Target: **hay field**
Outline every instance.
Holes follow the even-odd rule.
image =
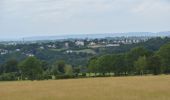
[[[39,81],[35,81],[31,82],[31,81],[9,82],[0,82],[0,100],[170,100],[170,76],[163,75],[161,76],[157,76],[129,77],[123,77],[101,78],[95,78],[81,79],[59,80]]]

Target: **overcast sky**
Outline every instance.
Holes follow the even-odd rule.
[[[151,32],[164,31],[170,31],[170,0],[0,0],[0,38],[12,38],[28,36],[47,35],[75,34],[94,33],[105,33],[126,32],[147,31]]]

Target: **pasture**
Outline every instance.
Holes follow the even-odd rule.
[[[168,75],[163,75],[159,76],[145,76],[123,77],[118,77],[98,78],[76,79],[62,80],[58,80],[38,81],[26,81],[4,82],[0,82],[0,100],[170,100],[170,76]]]

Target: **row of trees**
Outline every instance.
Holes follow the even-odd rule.
[[[153,74],[157,75],[163,73],[167,74],[170,73],[170,43],[168,43],[160,48],[158,51],[154,52],[152,52],[148,50],[143,47],[138,47],[134,48],[128,52],[127,53],[119,54],[106,55],[98,57],[93,57],[89,62],[88,66],[89,72],[98,73],[103,73],[104,76],[107,73],[113,73],[116,75],[138,75],[149,74]]]
[[[156,75],[164,73],[165,74],[169,74],[170,72],[170,43],[168,43],[161,47],[158,51],[154,52],[148,50],[143,47],[138,47],[134,48],[128,52],[119,54],[113,54],[105,55],[98,57],[94,57],[89,60],[87,68],[89,73],[103,74],[101,75],[105,77],[106,73],[114,73],[115,76],[126,75],[137,75],[152,74]],[[67,64],[63,61],[57,61],[51,64],[46,63],[48,62],[42,61],[40,60],[35,57],[29,57],[24,60],[19,62],[15,59],[12,59],[8,61],[4,64],[0,66],[0,80],[26,80],[24,79],[33,80],[49,79],[56,78],[70,78],[77,77],[77,76],[80,71],[80,69],[76,67],[72,67],[72,66]],[[86,73],[86,67],[82,72]]]
[[[49,79],[53,78],[52,77],[52,76],[67,75],[72,75],[73,73],[73,69],[71,65],[67,65],[64,61],[53,62],[55,63],[50,66],[49,65],[49,64],[44,61],[42,61],[38,59],[35,57],[29,57],[24,60],[20,62],[14,59],[12,59],[8,61],[3,65],[0,68],[0,80],[26,80],[24,79],[32,80]]]

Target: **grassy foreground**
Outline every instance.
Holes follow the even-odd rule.
[[[160,76],[154,76],[132,77],[124,77],[102,78],[96,78],[82,79],[60,80],[40,81],[36,81],[30,82],[32,81],[12,82],[0,82],[0,100],[170,100],[170,76],[167,76],[164,75]]]

